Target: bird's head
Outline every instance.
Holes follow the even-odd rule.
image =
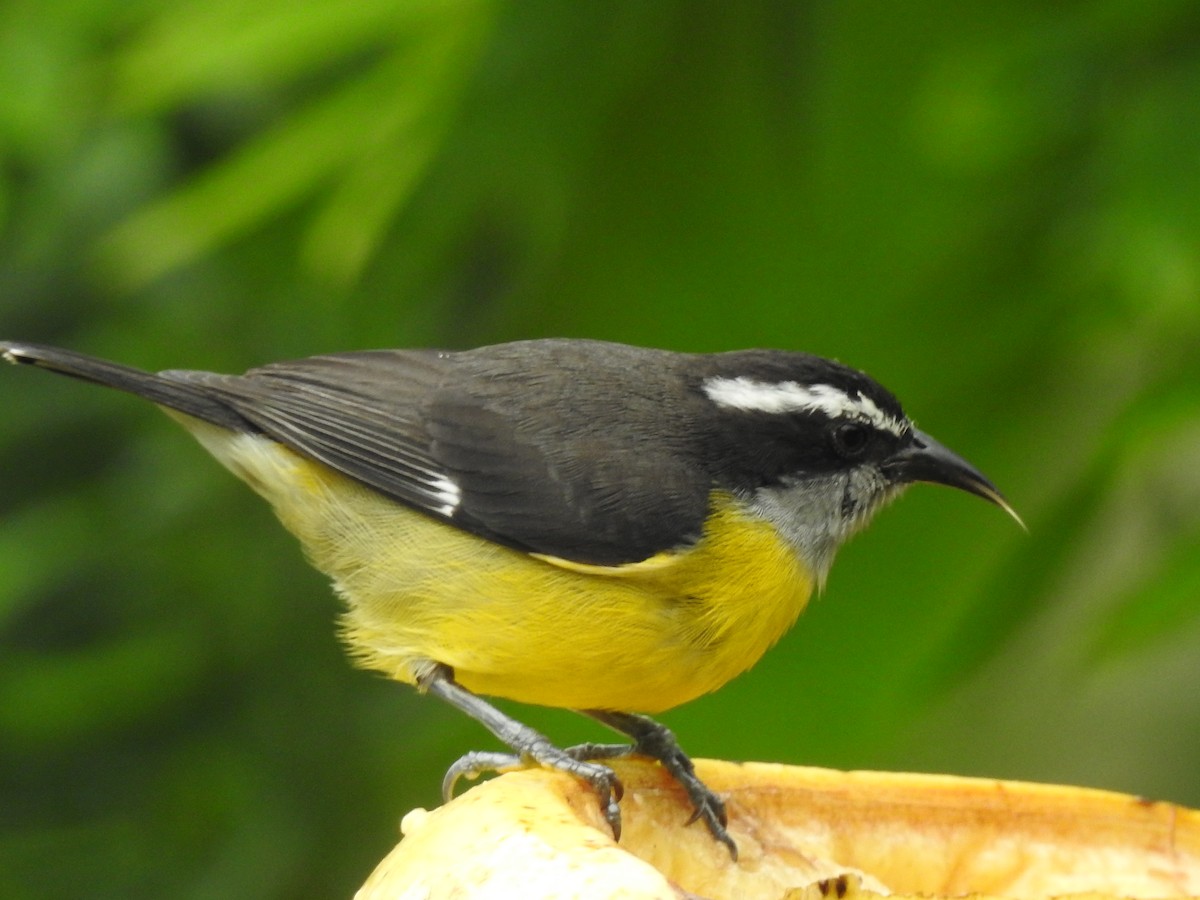
[[[823,583],[837,549],[884,505],[916,481],[941,484],[971,493],[999,506],[1020,523],[1020,518],[997,488],[977,468],[914,426],[895,397],[869,376],[834,361],[804,354],[776,351],[743,351],[709,357],[714,364],[697,385],[709,405],[710,440],[725,442],[713,480],[747,502],[752,510],[770,521],[796,549]]]

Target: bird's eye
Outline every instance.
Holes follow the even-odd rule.
[[[869,446],[871,437],[870,429],[866,425],[859,423],[843,423],[834,427],[831,432],[833,448],[841,457],[852,459],[861,456]]]

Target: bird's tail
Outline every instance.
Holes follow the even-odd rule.
[[[160,405],[235,431],[246,430],[249,424],[201,383],[171,377],[171,373],[153,373],[68,350],[42,345],[0,340],[0,359],[19,365],[29,365],[133,394]]]

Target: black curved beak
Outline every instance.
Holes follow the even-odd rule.
[[[913,428],[909,442],[883,464],[883,472],[896,483],[922,482],[940,484],[966,491],[993,503],[1010,515],[1022,528],[1027,530],[1021,518],[993,483],[967,461],[921,431]]]

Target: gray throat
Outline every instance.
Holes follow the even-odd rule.
[[[891,483],[875,466],[863,466],[855,469],[812,477],[796,476],[781,484],[761,488],[748,500],[751,510],[771,522],[813,572],[818,588],[823,587],[838,549],[852,535],[867,525],[876,512],[901,493],[906,485]]]

